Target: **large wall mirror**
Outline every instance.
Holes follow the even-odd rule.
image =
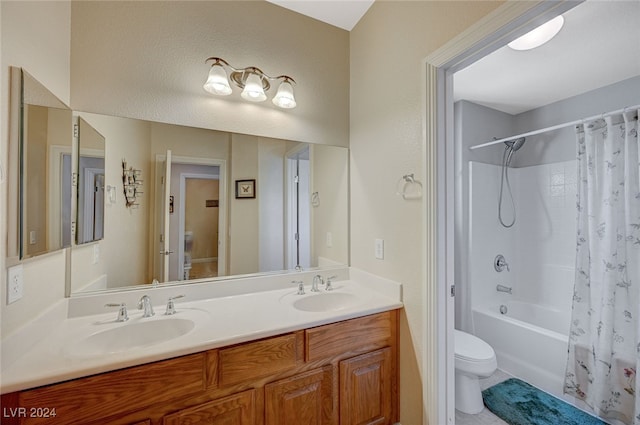
[[[154,283],[178,283],[204,279],[226,279],[239,276],[348,265],[348,168],[348,148],[276,139],[82,112],[73,112],[26,72],[18,68],[11,68],[11,102],[9,199],[17,200],[8,213],[8,264],[71,246],[67,295],[106,290],[116,290]],[[78,146],[74,146],[74,123],[77,129]]]
[[[78,227],[86,226],[86,232],[78,230],[78,244],[72,248],[70,294],[137,286],[154,282],[186,282],[206,278],[224,279],[233,276],[348,265],[348,148],[304,143],[88,113],[78,112],[80,125],[78,174],[88,175],[78,185]]]
[[[15,207],[8,210],[8,256],[11,262],[17,259],[25,259],[55,251],[71,245],[72,171],[72,148],[73,138],[72,111],[34,78],[22,69],[11,67],[11,101],[9,199],[16,200]]]

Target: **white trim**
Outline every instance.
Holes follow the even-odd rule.
[[[451,378],[454,372],[453,348],[453,303],[448,298],[448,289],[454,282],[454,238],[451,221],[454,215],[451,190],[454,186],[453,157],[450,151],[455,146],[453,135],[453,101],[450,81],[452,74],[492,52],[545,21],[566,11],[577,5],[579,1],[545,1],[527,2],[509,1],[493,11],[426,58],[423,67],[424,74],[423,108],[425,119],[423,123],[423,144],[425,155],[424,171],[425,191],[423,198],[423,208],[425,212],[423,236],[423,247],[426,257],[423,265],[425,310],[424,321],[425,337],[423,357],[423,402],[427,423],[453,424],[455,420],[454,382]]]
[[[49,220],[48,227],[48,239],[50,246],[62,246],[62,235],[63,231],[62,214],[62,188],[64,180],[62,175],[63,165],[63,157],[65,154],[72,155],[72,146],[54,145],[49,145],[48,165],[49,171],[49,182],[58,182],[58,184],[51,184],[47,193],[48,198],[47,203],[51,212],[47,215]]]

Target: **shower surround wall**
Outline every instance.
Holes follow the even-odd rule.
[[[470,166],[470,219],[469,270],[474,334],[489,343],[495,350],[499,368],[557,396],[562,396],[562,379],[566,362],[567,341],[573,290],[576,215],[575,210],[576,182],[576,166],[574,161],[539,165],[509,170],[516,208],[517,220],[511,229],[504,228],[497,219],[497,203],[499,194],[501,166],[472,162]],[[503,254],[510,267],[510,271],[497,272],[492,265],[497,254]],[[510,221],[511,207],[505,192],[503,204],[505,218]],[[498,283],[512,288],[512,294],[495,291]],[[504,316],[498,313],[499,305],[506,305],[509,309]]]
[[[514,299],[566,311],[571,309],[575,255],[575,225],[576,168],[574,161],[508,169],[516,207],[517,221],[511,229],[502,228],[497,218],[497,206],[499,195],[501,166],[474,162],[470,163],[470,227],[469,262],[472,308],[489,307]],[[497,272],[492,265],[497,254],[503,254],[510,267],[510,271]],[[510,221],[511,207],[505,185],[503,204],[504,217]],[[495,288],[497,284],[513,287],[512,294],[498,293]]]

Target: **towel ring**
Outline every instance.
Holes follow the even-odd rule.
[[[415,179],[414,175],[412,172],[411,174],[403,175],[399,180],[396,186],[396,194],[400,196],[405,200],[414,200],[422,198],[422,191],[423,187],[421,182]]]

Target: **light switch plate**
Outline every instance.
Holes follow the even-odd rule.
[[[22,298],[23,294],[23,265],[18,265],[8,268],[7,291],[7,304],[10,304]]]
[[[380,260],[384,259],[384,240],[382,239],[376,239],[375,242],[375,258]]]
[[[331,232],[327,232],[326,235],[326,247],[330,248],[331,246],[332,248],[332,234]]]

